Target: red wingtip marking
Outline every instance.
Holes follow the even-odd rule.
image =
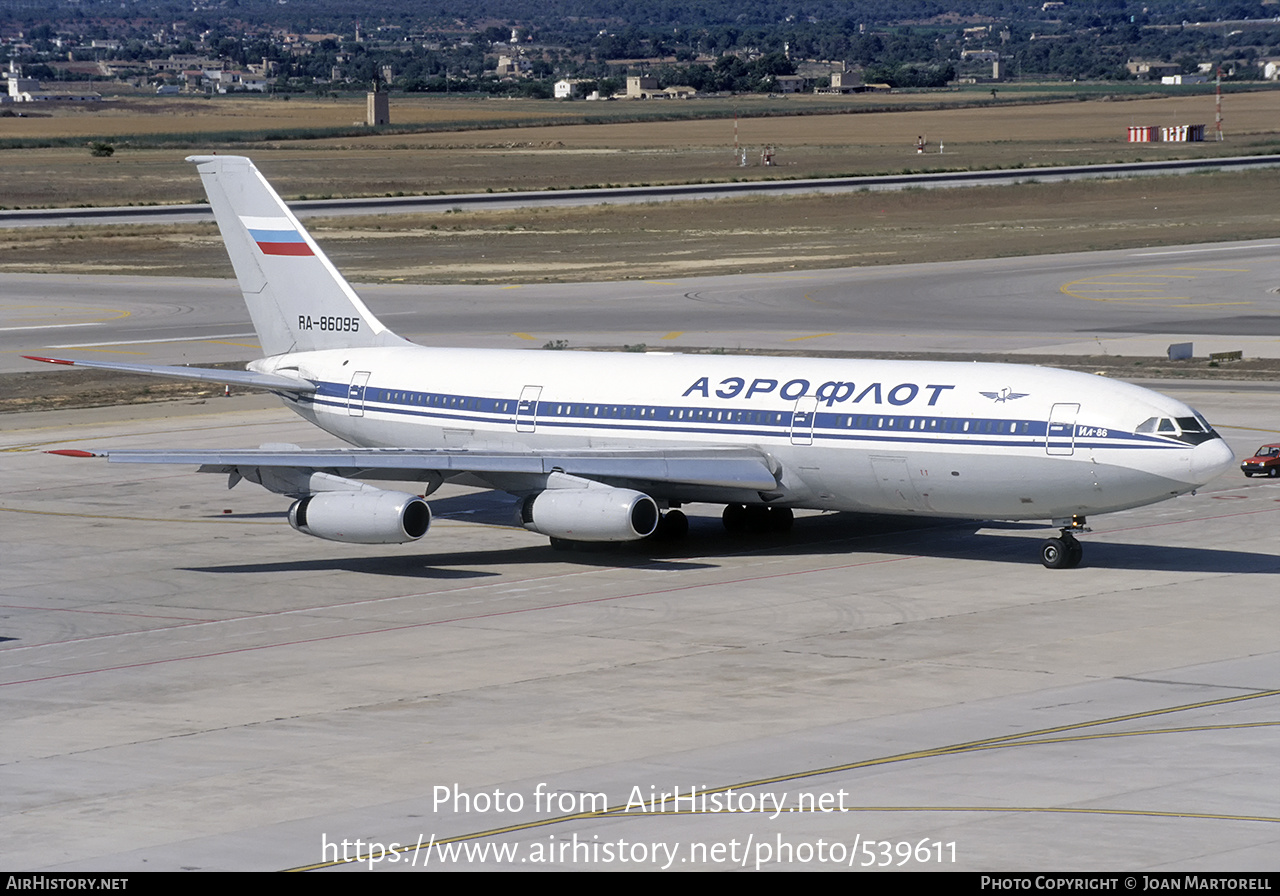
[[[93,457],[97,456],[93,452],[76,449],[59,449],[45,452],[45,453],[71,457]]]
[[[21,356],[27,359],[39,362],[72,366],[76,365],[74,361],[36,356]]]

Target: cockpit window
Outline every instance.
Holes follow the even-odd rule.
[[[1135,428],[1135,433],[1149,434],[1153,433],[1193,445],[1219,437],[1203,416],[1193,410],[1192,416],[1172,418],[1152,417],[1144,421]]]

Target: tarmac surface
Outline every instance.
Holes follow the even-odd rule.
[[[542,537],[511,526],[511,499],[452,487],[430,498],[437,519],[424,541],[404,546],[337,545],[295,534],[283,519],[288,499],[179,468],[111,465],[42,454],[57,447],[250,447],[269,441],[321,447],[329,439],[262,396],[0,416],[0,545],[0,693],[8,734],[0,743],[6,798],[0,809],[0,864],[30,870],[557,868],[885,868],[987,870],[1277,870],[1280,853],[1280,787],[1272,771],[1280,734],[1279,481],[1226,474],[1191,497],[1093,519],[1079,570],[1042,569],[1036,547],[1049,530],[1031,525],[807,514],[787,537],[734,539],[721,530],[718,507],[693,506],[687,542],[556,553]],[[1004,270],[1062,285],[1117,269],[1117,256],[989,262],[987,279],[959,270],[813,272],[814,280],[629,285],[638,294],[719,296],[705,317],[766,346],[792,337],[799,303],[845,296],[848,283],[928,297],[968,275],[994,289]],[[952,314],[969,317],[955,342],[1015,351],[1084,341],[1057,329],[1061,303],[1093,312],[1083,324],[1132,323],[1106,340],[1166,339],[1161,321],[1185,321],[1198,347],[1227,312],[1201,315],[1178,301],[1078,301],[1055,285],[1043,332],[1032,330],[1034,300],[1010,286],[980,295],[958,289],[959,305],[899,328],[901,342],[936,345]],[[1272,385],[1180,382],[1167,388],[1207,415],[1241,457],[1280,437],[1280,403]],[[1271,315],[1279,270],[1256,245],[1218,271],[1196,271],[1181,295],[1253,302],[1247,314]],[[366,296],[376,313],[388,307],[454,345],[474,337],[461,304],[436,315]],[[120,359],[162,362],[217,348],[178,328],[175,342],[117,345]],[[842,330],[839,348],[884,340],[910,313],[882,298],[885,320]],[[143,293],[126,320],[167,328],[185,315]],[[614,313],[582,320],[579,332],[631,339],[608,328],[641,310],[610,305]],[[231,327],[244,317],[191,299],[186,318]],[[557,322],[590,311],[594,285],[546,311]],[[6,331],[3,353],[47,347],[48,332]],[[103,321],[104,342],[146,334]],[[70,309],[85,301],[28,278]],[[501,342],[494,319],[478,344]]]

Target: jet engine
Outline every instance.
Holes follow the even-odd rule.
[[[339,542],[363,544],[390,544],[414,541],[426,534],[431,522],[431,512],[427,502],[417,495],[377,489],[349,492],[333,491],[308,495],[292,504],[288,514],[290,525],[296,530],[312,536]]]
[[[595,485],[589,488],[551,488],[525,498],[520,505],[520,521],[525,528],[554,538],[586,542],[616,542],[642,539],[654,532],[661,517],[656,502],[650,496],[633,490]]]

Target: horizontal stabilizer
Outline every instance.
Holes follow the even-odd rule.
[[[22,356],[30,360],[47,363],[170,378],[200,381],[224,385],[230,385],[276,392],[311,393],[316,392],[316,384],[306,380],[279,375],[254,372],[179,366],[149,365],[96,361],[70,360],[31,356]]]

